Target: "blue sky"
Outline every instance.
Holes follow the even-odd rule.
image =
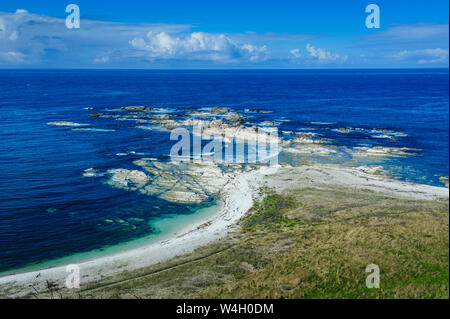
[[[439,0],[358,1],[354,0],[336,1],[282,1],[249,0],[207,1],[134,1],[74,0],[70,1],[48,0],[9,0],[0,4],[0,68],[242,68],[311,68],[448,67],[448,2]],[[65,25],[66,14],[65,9],[69,3],[78,4],[81,12],[81,29],[67,29]],[[366,16],[365,7],[372,2],[380,7],[380,29],[368,29],[365,24]]]

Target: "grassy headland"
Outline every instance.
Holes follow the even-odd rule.
[[[60,290],[53,293],[53,297],[72,298],[449,298],[449,200],[419,201],[396,198],[370,191],[333,187],[319,187],[288,190],[280,194],[265,188],[263,199],[253,207],[240,222],[240,227],[225,239],[201,248],[193,252],[137,271],[127,272],[83,286],[77,291]],[[380,289],[367,289],[365,283],[367,275],[365,269],[368,264],[377,264],[380,269]],[[34,295],[34,297],[48,297],[48,293]]]

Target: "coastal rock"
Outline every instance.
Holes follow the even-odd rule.
[[[125,106],[127,107],[123,107],[119,108],[122,110],[133,111],[152,111],[153,109],[153,108],[145,106]]]
[[[296,135],[296,138],[309,138],[314,136],[315,135],[314,133],[302,132],[300,134]]]
[[[152,181],[145,187],[141,191],[142,193],[162,198],[169,201],[181,203],[200,203],[212,196],[217,195],[220,191],[230,180],[230,175],[223,172],[218,165],[212,162],[184,162],[180,163],[174,162],[169,162],[149,161],[142,159],[134,162],[152,175]]]
[[[95,170],[93,168],[89,168],[87,169],[86,169],[82,175],[82,176],[87,177],[95,177],[96,175]]]
[[[213,113],[221,114],[225,114],[229,112],[229,109],[228,108],[215,106],[216,107],[212,107],[210,111]]]
[[[322,144],[326,141],[319,139],[314,140],[309,137],[313,135],[304,135],[300,134],[302,135],[298,135],[292,140],[294,143],[303,144]]]
[[[356,167],[356,170],[360,171],[364,173],[374,175],[378,175],[382,173],[383,167],[381,166],[358,166],[360,167]]]
[[[449,177],[441,176],[440,178],[439,176],[439,181],[445,185],[445,187],[447,187],[448,189],[449,185]]]
[[[159,120],[168,120],[174,117],[172,116],[174,115],[166,114],[160,114],[162,115],[157,115],[151,116],[152,119]]]
[[[332,154],[336,154],[337,152],[333,147],[329,146],[324,146],[318,143],[304,143],[300,144],[295,144],[292,146],[287,148],[283,148],[284,152],[302,155],[308,155],[327,156]]]
[[[243,140],[255,142],[258,141],[270,144],[276,144],[281,142],[281,138],[280,138],[275,134],[271,134],[267,131],[259,128],[255,126],[251,127],[246,126],[238,124],[231,125],[227,123],[220,119],[215,119],[210,121],[198,120],[193,121],[190,123],[198,128],[204,135],[211,136],[222,136],[225,140],[229,141],[236,140]]]
[[[278,122],[272,121],[265,121],[261,124],[271,126],[278,126],[279,124]]]
[[[136,120],[136,123],[139,124],[147,124],[152,122],[148,120],[137,119],[139,120]]]
[[[240,115],[236,112],[230,112],[225,118],[227,121],[235,123],[240,123],[244,121],[246,119]]]
[[[67,121],[58,121],[54,122],[48,122],[47,125],[60,126],[67,126],[74,127],[85,126],[88,124],[83,124]]]
[[[115,187],[120,188],[134,190],[144,186],[149,181],[149,177],[144,172],[136,170],[118,169],[112,169],[107,171],[107,175],[111,176],[107,181],[108,184]]]
[[[254,109],[249,109],[251,110],[247,110],[247,112],[258,113],[266,114],[271,113],[273,112],[268,110]]]
[[[417,149],[402,147],[404,148],[392,147],[374,146],[376,147],[355,147],[353,151],[353,156],[368,157],[389,157],[408,156],[415,154],[411,152]]]
[[[143,194],[154,196],[173,202],[180,203],[200,203],[206,200],[212,196],[218,195],[223,188],[232,178],[237,173],[233,170],[227,172],[223,171],[219,166],[211,161],[199,162],[160,162],[153,159],[142,158],[133,162],[136,165],[141,167],[147,174],[139,170],[113,169],[107,171],[107,184],[114,187],[132,191],[138,191]]]
[[[162,120],[159,122],[154,122],[155,124],[159,124],[162,128],[167,129],[173,129],[182,126],[180,123],[174,120]]]

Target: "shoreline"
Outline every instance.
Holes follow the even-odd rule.
[[[131,271],[164,261],[179,255],[184,255],[227,235],[252,206],[261,186],[273,187],[278,192],[282,192],[290,188],[324,187],[332,185],[370,190],[376,192],[384,193],[389,196],[420,200],[429,200],[448,199],[448,188],[416,184],[389,179],[383,176],[370,174],[359,168],[346,168],[329,165],[317,165],[292,167],[288,166],[282,167],[278,165],[270,167],[261,167],[256,170],[237,174],[224,188],[221,194],[222,205],[218,211],[204,220],[195,222],[185,227],[168,239],[143,246],[86,261],[79,264],[82,285],[99,280],[126,270]],[[65,266],[59,266],[50,268],[0,277],[0,295],[10,297],[23,297],[37,290],[41,291],[45,289],[46,279],[63,286],[67,275]]]
[[[150,225],[160,232],[154,233],[128,241],[88,251],[73,254],[32,264],[23,266],[0,272],[0,278],[18,275],[25,273],[40,271],[47,269],[65,266],[73,262],[79,264],[93,260],[110,256],[164,241],[171,238],[175,237],[181,233],[191,225],[197,224],[215,215],[222,208],[222,201],[218,200],[211,206],[205,207],[198,210],[194,213],[185,215],[173,214],[166,214],[162,217],[149,221]]]
[[[226,185],[221,195],[221,206],[219,210],[205,220],[195,222],[174,233],[172,238],[156,242],[143,246],[86,261],[79,263],[81,279],[81,284],[92,282],[125,270],[131,271],[191,252],[227,234],[229,230],[253,205],[253,199],[248,180],[253,175],[257,175],[257,170],[241,174]],[[10,297],[23,297],[31,293],[45,289],[46,280],[55,282],[60,286],[64,286],[66,277],[66,265],[10,275],[0,277],[0,295],[4,295],[4,290],[11,291],[6,295]]]

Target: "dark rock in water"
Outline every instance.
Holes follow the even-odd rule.
[[[264,113],[262,114],[272,113],[272,111],[264,110],[255,109],[251,109],[250,111],[249,109],[249,112],[258,113]]]
[[[229,112],[229,109],[227,108],[221,107],[215,106],[217,107],[212,107],[211,110],[212,113],[223,114],[225,114]]]
[[[152,111],[153,109],[153,108],[145,106],[127,106],[125,107],[124,107],[119,108],[123,110],[134,111]]]
[[[95,114],[90,114],[91,117],[100,117],[104,115],[101,113],[97,113]]]

